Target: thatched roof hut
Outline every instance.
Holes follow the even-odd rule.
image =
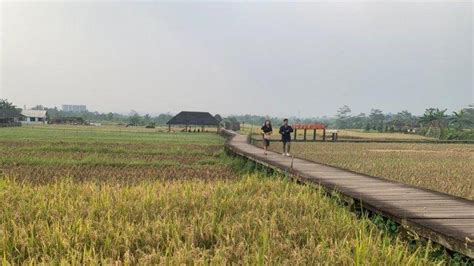
[[[187,130],[188,126],[202,126],[204,129],[204,126],[214,126],[219,127],[220,123],[217,119],[208,112],[198,112],[186,111],[182,111],[167,122],[170,131],[172,125],[177,125],[185,126],[185,130]]]

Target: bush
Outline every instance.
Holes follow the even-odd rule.
[[[458,130],[449,130],[445,135],[444,133],[443,139],[452,140],[474,140],[474,130],[456,131]]]

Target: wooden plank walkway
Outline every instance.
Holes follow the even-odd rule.
[[[297,158],[293,159],[274,152],[268,152],[268,155],[264,155],[263,150],[247,143],[247,137],[225,129],[223,133],[229,136],[226,146],[234,153],[271,168],[290,173],[304,183],[320,185],[329,190],[335,190],[363,205],[363,207],[394,220],[408,230],[440,244],[447,248],[474,258],[474,201],[469,200],[438,192],[366,175]]]

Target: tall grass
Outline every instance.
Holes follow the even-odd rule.
[[[342,264],[430,264],[429,258],[423,258],[424,249],[410,250],[405,242],[382,235],[368,219],[356,219],[354,215],[325,197],[319,190],[297,185],[289,181],[252,174],[235,181],[145,181],[137,185],[119,185],[90,182],[77,183],[67,179],[45,185],[36,186],[7,179],[2,179],[0,194],[0,254],[10,263],[51,263],[106,264],[118,262],[148,264],[160,263],[175,264],[188,263],[205,264],[209,263],[224,264],[232,263],[255,264],[316,264],[321,263]]]

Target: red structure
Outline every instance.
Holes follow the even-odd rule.
[[[323,130],[322,140],[325,141],[326,139],[326,126],[323,124],[294,124],[292,126],[294,130],[294,140],[297,140],[297,130],[300,129],[304,130],[303,140],[306,141],[307,139],[307,130],[313,130],[313,136],[312,140],[316,142],[317,130]],[[337,138],[337,134],[336,136],[332,136],[334,142]]]
[[[314,129],[312,130],[319,129],[324,129],[327,127],[323,124],[295,124],[291,126],[294,128],[292,129]]]

